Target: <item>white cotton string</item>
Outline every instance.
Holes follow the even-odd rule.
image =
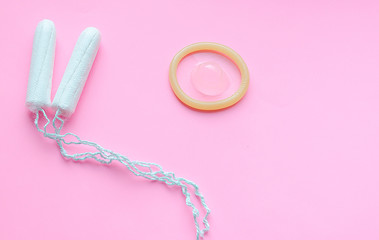
[[[79,160],[94,159],[99,162],[105,164],[110,164],[113,160],[118,161],[127,167],[134,175],[143,177],[150,180],[155,180],[163,182],[169,185],[175,185],[180,187],[184,196],[185,196],[186,203],[192,210],[197,234],[195,239],[200,240],[209,229],[208,217],[210,213],[210,210],[206,204],[203,196],[199,191],[199,187],[193,182],[180,177],[176,177],[173,172],[165,172],[159,164],[136,161],[130,161],[127,157],[104,148],[93,142],[82,140],[75,134],[71,133],[60,134],[64,124],[64,120],[60,116],[60,110],[57,111],[52,121],[53,128],[55,129],[55,133],[51,133],[47,132],[47,128],[50,123],[50,121],[46,113],[43,109],[40,109],[36,112],[35,125],[38,131],[42,133],[46,137],[56,141],[60,149],[62,156],[77,161]],[[206,213],[202,221],[204,226],[202,229],[199,225],[198,219],[199,215],[199,211],[193,203],[191,199],[191,194],[189,190],[190,186],[194,188],[194,193],[200,200],[202,206],[206,212]],[[68,154],[64,146],[73,144],[76,145],[84,145],[94,147],[97,151],[71,154]],[[39,126],[40,114],[45,118],[46,122],[42,129]],[[75,141],[68,141],[64,139],[67,137],[73,137]]]

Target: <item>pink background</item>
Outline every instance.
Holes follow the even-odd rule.
[[[129,1],[95,0],[37,1],[3,0],[0,9],[0,102],[3,115],[1,119],[0,216],[0,239],[166,239],[195,240],[195,232],[192,216],[178,188],[171,188],[134,177],[120,164],[105,166],[89,161],[77,163],[61,158],[55,143],[42,137],[33,126],[33,119],[24,105],[34,29],[42,18],[54,20],[57,30],[57,44],[53,88],[55,93],[77,38],[86,26],[95,26],[101,30],[103,36],[99,52],[77,110],[64,129],[135,159],[160,163],[164,168],[198,183],[212,211],[210,219],[211,228],[206,240],[250,239],[255,240],[379,240],[379,1],[299,1],[221,1],[191,0]],[[174,54],[186,45],[201,41],[215,41],[231,47],[243,57],[250,69],[252,80],[248,93],[240,103],[224,111],[209,113],[194,111],[181,104],[172,93],[168,81],[168,66]]]

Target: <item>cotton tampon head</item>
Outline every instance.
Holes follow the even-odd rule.
[[[98,50],[100,42],[100,33],[95,27],[89,27],[82,32],[76,44],[56,94],[53,101],[53,107],[59,110],[64,116],[69,117],[75,110],[89,73]]]
[[[26,104],[29,109],[34,112],[40,108],[49,106],[51,103],[51,89],[53,69],[55,53],[56,35],[55,27],[53,22],[49,20],[43,20],[38,23],[34,36],[32,55],[29,76],[27,91]]]

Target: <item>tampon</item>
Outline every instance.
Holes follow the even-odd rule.
[[[75,110],[86,81],[99,47],[100,39],[100,33],[95,27],[89,27],[82,32],[76,44],[56,94],[53,101],[53,107],[59,110],[63,116],[69,117]]]
[[[40,108],[49,106],[51,103],[51,90],[54,61],[55,54],[56,34],[54,23],[49,20],[41,20],[37,26],[34,36],[32,54],[27,91],[26,104],[29,109],[34,112]]]

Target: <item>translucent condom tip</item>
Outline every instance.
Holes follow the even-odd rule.
[[[207,61],[198,65],[196,68],[194,68],[191,74],[191,81],[196,90],[205,95],[210,96],[216,96],[221,94],[226,91],[229,85],[230,80],[222,68],[215,62],[211,61]]]

